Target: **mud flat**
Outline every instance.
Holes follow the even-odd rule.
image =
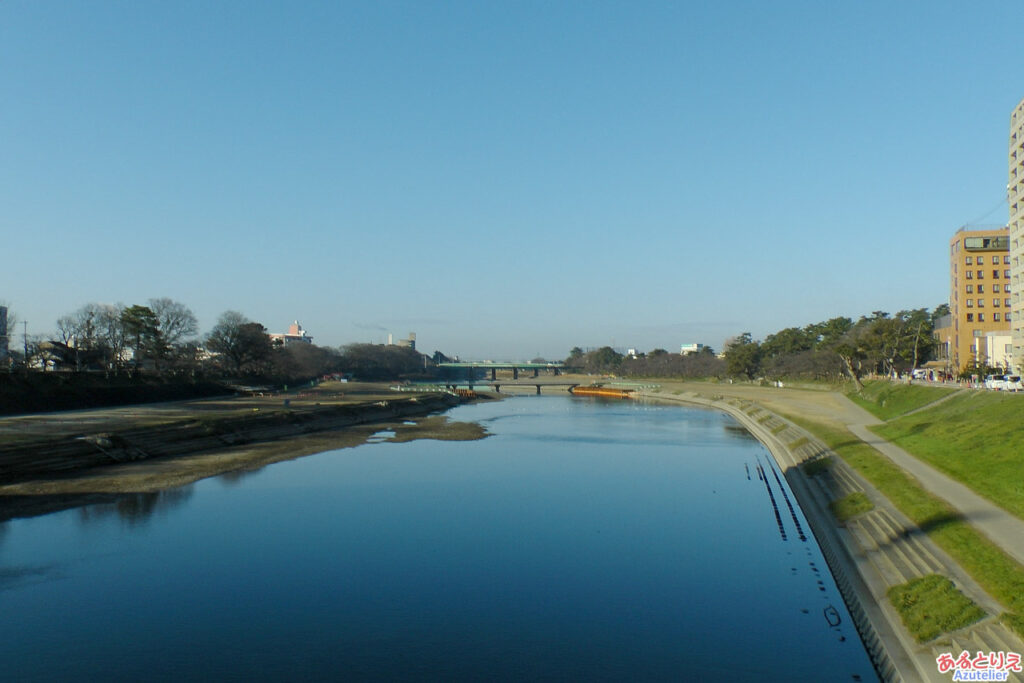
[[[152,493],[223,473],[254,471],[269,464],[319,452],[360,445],[374,435],[386,431],[389,440],[406,441],[422,438],[445,440],[472,440],[488,435],[480,425],[450,421],[438,413],[458,404],[458,398],[445,394],[434,394],[344,405],[318,406],[301,410],[183,421],[95,434],[65,435],[55,439],[22,441],[0,449],[0,491],[0,520],[42,514],[86,504],[112,501],[125,494]]]

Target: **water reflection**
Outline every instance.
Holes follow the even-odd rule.
[[[0,524],[3,605],[15,619],[0,620],[0,657],[7,680],[407,679],[470,680],[599,679],[764,681],[870,678],[871,668],[827,570],[801,513],[770,457],[727,416],[709,411],[533,397],[459,407],[450,419],[487,422],[494,436],[480,441],[377,442],[278,463],[258,471],[237,473],[173,491],[120,496],[85,508]]]
[[[145,524],[158,512],[163,513],[182,505],[190,499],[194,492],[194,485],[186,485],[178,488],[154,492],[143,492],[119,494],[110,502],[85,506],[78,509],[78,518],[81,523],[88,524],[97,522],[116,516],[132,527]]]
[[[215,478],[226,487],[232,487],[240,485],[245,480],[260,473],[263,468],[258,468],[254,469],[242,469],[222,473]]]
[[[728,437],[749,441],[757,441],[757,439],[744,427],[736,423],[725,423],[722,425],[723,431]]]
[[[35,566],[31,565],[25,565],[6,567],[0,567],[0,591],[8,590],[46,581],[61,578],[57,564]]]

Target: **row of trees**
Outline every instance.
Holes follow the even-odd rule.
[[[367,379],[387,379],[423,373],[434,365],[430,359],[409,348],[366,344],[354,344],[336,349],[306,343],[276,344],[264,326],[235,311],[224,312],[209,333],[200,337],[197,316],[185,305],[167,298],[149,299],[145,304],[121,305],[91,303],[57,319],[55,335],[26,340],[27,358],[16,349],[12,354],[24,369],[39,368],[159,376],[254,376],[284,380],[315,377],[333,373],[348,374]]]
[[[710,347],[704,347],[701,353],[682,355],[668,352],[664,349],[655,349],[649,352],[635,355],[622,355],[610,347],[606,346],[586,352],[575,346],[564,363],[568,366],[592,374],[612,374],[631,377],[699,377],[720,376],[724,374],[725,366],[724,362],[718,358]]]
[[[835,378],[844,375],[860,386],[860,378],[866,374],[896,375],[918,366],[931,358],[936,346],[933,334],[937,319],[948,313],[948,306],[943,304],[931,311],[924,308],[901,311],[893,315],[883,311],[876,311],[855,321],[846,317],[837,317],[801,328],[791,327],[767,336],[763,341],[756,341],[746,332],[728,341],[724,352],[727,375],[747,378],[797,376],[820,378]]]

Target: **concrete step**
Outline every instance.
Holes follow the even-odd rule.
[[[863,526],[859,519],[853,519],[846,522],[846,527],[854,538],[862,550],[866,551],[879,551],[878,545],[867,530]]]
[[[875,516],[875,521],[881,526],[885,527],[893,540],[893,546],[906,558],[907,562],[911,564],[923,575],[932,573],[941,572],[942,568],[933,566],[928,562],[927,558],[918,551],[920,544],[913,536],[914,530],[905,528],[887,512],[879,510]]]
[[[901,569],[895,565],[887,554],[880,550],[873,550],[866,553],[867,557],[883,579],[887,586],[893,586],[903,584],[912,578],[904,575]]]
[[[858,492],[863,492],[864,488],[858,480],[843,466],[832,468],[833,475],[838,483],[846,493],[842,495]]]
[[[901,540],[898,535],[879,518],[878,510],[863,515],[865,529],[868,530],[879,547],[879,551],[888,557],[894,566],[898,567],[901,574],[908,580],[925,575],[907,555],[902,546]]]

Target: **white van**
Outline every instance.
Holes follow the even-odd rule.
[[[992,390],[1005,390],[1006,386],[1005,375],[990,375],[985,377],[984,384],[984,388]]]

